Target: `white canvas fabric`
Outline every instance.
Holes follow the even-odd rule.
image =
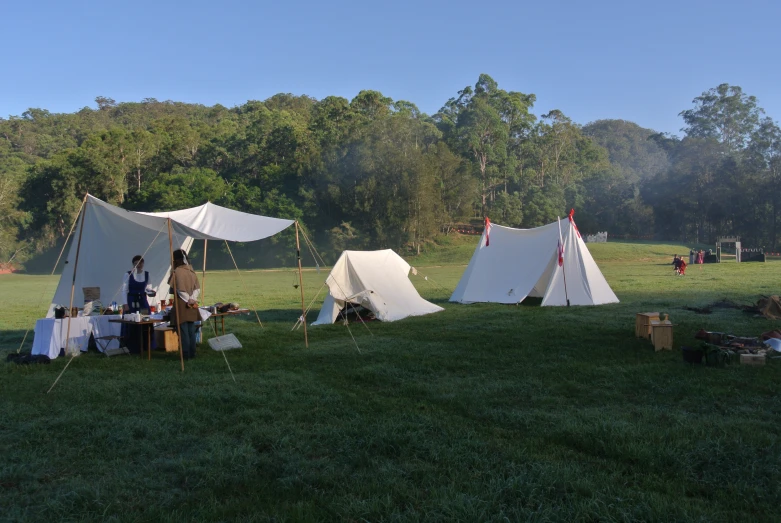
[[[179,233],[196,239],[223,240],[239,242],[251,242],[272,236],[292,225],[294,221],[250,214],[225,208],[209,202],[197,207],[168,212],[152,213],[140,213],[150,216],[162,218],[170,217],[173,223],[173,228]]]
[[[62,274],[47,316],[52,318],[54,305],[69,305],[74,263],[80,234],[81,244],[75,284],[74,307],[83,305],[83,287],[100,287],[101,301],[104,305],[122,301],[120,294],[123,274],[132,269],[131,259],[135,255],[142,255],[145,260],[145,271],[149,272],[153,289],[166,293],[170,259],[167,218],[170,214],[174,249],[183,249],[188,253],[194,239],[241,241],[255,241],[271,236],[292,225],[294,221],[252,215],[228,209],[209,203],[199,207],[166,213],[141,213],[125,210],[88,195],[83,211],[83,223],[80,217],[74,231]]]
[[[312,325],[332,324],[336,319],[340,311],[348,302],[360,305],[372,311],[379,320],[388,322],[402,319],[411,316],[418,316],[442,311],[442,308],[423,299],[418,293],[409,279],[410,265],[390,249],[377,251],[344,251],[333,267],[326,281],[329,291],[317,319]]]
[[[619,302],[591,256],[574,223],[567,218],[561,221],[561,233],[564,245],[563,268],[558,265],[559,222],[555,222],[533,229],[518,229],[492,224],[490,228],[489,245],[486,247],[486,231],[482,236],[469,264],[449,301],[463,303],[490,302],[511,304],[520,302],[528,296],[543,297],[542,306],[566,306],[568,298],[571,305],[595,305]],[[566,294],[563,286],[566,274]]]

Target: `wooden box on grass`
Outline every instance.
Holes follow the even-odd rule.
[[[635,335],[639,338],[650,338],[651,334],[651,329],[650,324],[652,320],[658,321],[660,318],[659,312],[646,312],[644,313],[637,313],[636,316]]]
[[[156,327],[154,331],[156,346],[159,348],[164,348],[166,352],[178,352],[178,336],[176,330],[170,327]]]
[[[661,322],[659,321],[653,320],[650,326],[651,332],[651,340],[654,346],[655,351],[666,350],[672,350],[673,346],[673,324]]]
[[[766,361],[766,354],[740,354],[740,363],[747,365],[765,365]]]

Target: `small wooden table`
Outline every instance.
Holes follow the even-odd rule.
[[[137,326],[141,326],[148,325],[151,327],[147,333],[147,340],[148,344],[147,346],[148,360],[151,360],[151,333],[154,328],[154,325],[164,323],[162,320],[153,320],[151,319],[139,321],[135,321],[127,320],[123,318],[117,319],[110,319],[109,322],[112,323],[118,323]],[[141,343],[140,354],[143,359],[143,343]],[[139,330],[139,339],[141,335]]]
[[[219,317],[221,324],[221,329],[223,336],[225,333],[224,321],[226,316],[236,315],[241,314],[249,313],[251,311],[248,309],[239,309],[220,313],[218,312],[212,313],[211,318],[215,319],[214,320],[214,327],[215,335],[217,332],[217,322]]]

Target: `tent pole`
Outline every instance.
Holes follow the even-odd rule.
[[[73,222],[62,248],[54,265],[50,276],[54,275],[57,267],[67,245],[78,221],[86,201],[87,195],[85,197],[81,205],[76,217]],[[30,331],[29,327],[26,331],[22,341],[16,353],[20,352]],[[36,309],[39,308],[44,296],[45,290],[43,291],[36,305]]]
[[[75,288],[75,283],[79,259],[81,241],[83,232],[86,209],[87,195],[86,193],[82,204],[81,217],[81,221],[74,264],[69,307],[68,312],[68,318],[65,345],[66,353],[68,348],[71,323],[71,319]],[[47,392],[47,394],[52,390],[62,375],[61,373]],[[64,372],[68,365],[61,371]],[[74,358],[71,355],[71,360]]]
[[[204,250],[203,267],[202,272],[201,295],[201,301],[205,304],[205,286],[206,266],[206,262],[207,244],[208,240],[204,238]]]
[[[73,271],[71,294],[70,295],[69,311],[67,332],[65,342],[66,350],[68,346],[72,312],[75,289],[75,284],[80,252],[80,248],[84,225],[86,210],[85,206],[82,211],[81,222],[78,239]],[[85,196],[85,204],[86,202],[86,194]]]
[[[168,221],[169,246],[171,265],[171,279],[173,284],[174,294],[173,305],[172,310],[175,314],[178,339],[178,346],[181,368],[182,373],[184,371],[183,354],[182,343],[180,314],[178,312],[178,308],[177,304],[179,300],[174,272],[175,270],[173,265],[174,261],[173,252],[172,235],[171,220],[169,216]]]
[[[299,225],[297,220],[295,221],[296,229],[296,237],[297,257],[299,277],[299,286],[301,297],[302,315],[301,319],[304,328],[305,342],[306,349],[308,347],[308,338],[306,320],[306,312],[304,298],[304,293],[302,275],[302,268],[300,252],[299,231]]]
[[[567,264],[562,263],[563,281],[564,281],[565,295],[567,306],[568,308],[570,305],[570,301],[568,297],[567,285],[566,280],[566,274],[565,265]],[[570,229],[570,233],[571,235],[572,226]],[[570,223],[572,224],[571,220]]]

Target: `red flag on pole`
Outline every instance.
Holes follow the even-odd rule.
[[[491,225],[490,221],[488,217],[486,217],[485,220],[485,228],[486,244],[485,242],[486,247],[489,246],[489,242],[490,238],[489,237]]]
[[[559,229],[558,250],[558,263],[560,267],[563,267],[564,259],[563,257],[564,253],[564,247],[561,229],[560,217],[558,220]]]
[[[569,220],[573,225],[579,238],[581,237],[581,235],[576,224],[575,224],[573,216],[574,216],[574,209],[571,209],[571,210],[569,214]]]

